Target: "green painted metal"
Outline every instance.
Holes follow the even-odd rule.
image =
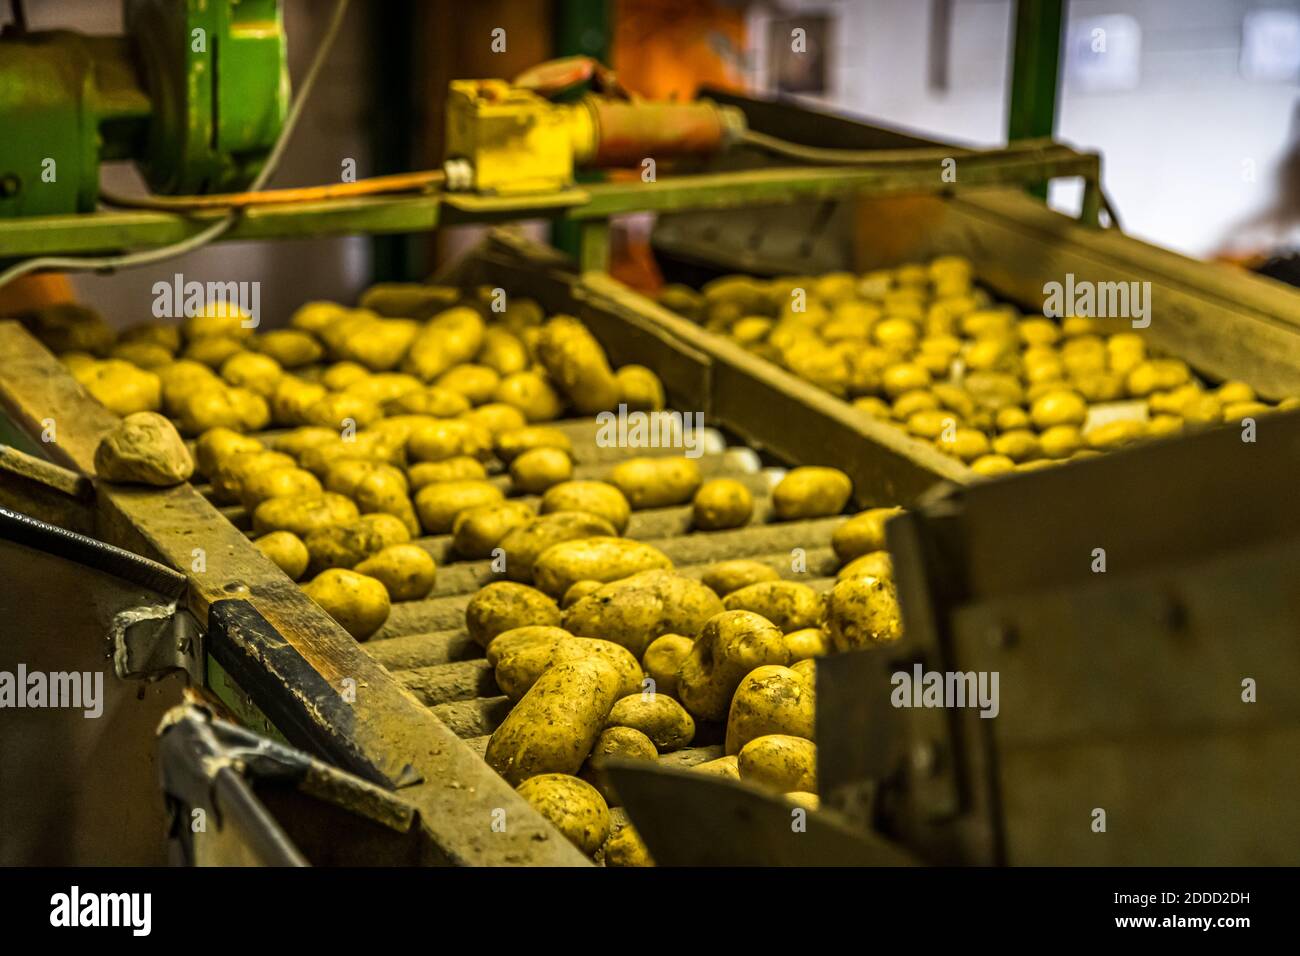
[[[613,13],[611,0],[558,0],[555,6],[555,58],[584,55],[593,57],[602,63],[609,63],[612,46]],[[552,224],[551,242],[555,247],[576,258],[580,255],[580,232],[576,226],[562,220]],[[577,181],[581,184],[597,183],[604,179],[603,174],[595,171],[579,171]]]
[[[241,689],[230,676],[212,656],[208,655],[206,659],[206,686],[238,719],[242,725],[282,744],[289,745],[289,741],[284,736],[252,701],[251,696]]]
[[[633,212],[736,208],[763,204],[772,205],[864,195],[930,194],[950,191],[930,161],[869,167],[769,167],[740,171],[660,178],[655,184],[638,181],[598,183],[560,193],[527,197],[483,197],[457,194],[398,197],[369,197],[296,205],[253,207],[221,238],[229,240],[293,238],[351,234],[385,234],[428,231],[444,225],[538,219],[579,222]],[[16,219],[0,223],[0,259],[42,254],[103,252],[149,247],[177,241],[203,229],[222,213],[216,211],[186,216],[157,212],[135,211]],[[961,161],[961,189],[1029,184],[1072,175],[1096,182],[1099,157],[1054,144],[1036,152],[989,157],[973,155]]]
[[[369,138],[371,153],[371,168],[358,175],[380,175],[403,172],[426,165],[416,151],[413,120],[421,108],[414,102],[416,47],[420,41],[415,0],[387,0],[381,4],[370,4],[365,7],[371,49],[384,51],[383,55],[375,56],[369,92],[370,108]],[[370,241],[372,282],[416,280],[427,272],[424,250],[428,238],[415,234],[373,235]]]
[[[1064,17],[1064,0],[1018,0],[1015,6],[1013,51],[1007,127],[1009,141],[1053,136],[1058,96],[1061,40]],[[1034,193],[1046,198],[1046,183],[1035,186]]]

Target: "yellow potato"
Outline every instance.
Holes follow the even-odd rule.
[[[852,482],[845,473],[837,469],[825,467],[799,467],[791,470],[783,477],[772,492],[773,514],[779,520],[796,520],[823,517],[839,514],[844,508],[852,494]]]
[[[254,544],[260,550],[288,576],[295,581],[301,578],[306,571],[309,561],[309,553],[303,541],[291,532],[285,531],[275,531],[255,539]]]
[[[619,699],[614,705],[607,720],[607,727],[627,727],[640,731],[649,738],[660,752],[667,752],[689,746],[695,735],[695,723],[689,713],[672,697],[661,693],[634,693]]]
[[[604,845],[609,836],[610,822],[608,807],[600,793],[591,785],[577,777],[562,773],[550,773],[533,776],[519,784],[518,792],[527,802],[558,829],[561,834],[584,853],[592,855]]]
[[[452,368],[440,375],[434,382],[435,387],[457,393],[465,397],[471,405],[482,405],[492,400],[500,380],[500,375],[493,369],[485,365],[466,363]]]
[[[311,334],[298,329],[286,328],[271,330],[253,339],[251,346],[261,353],[275,360],[282,368],[291,369],[314,364],[323,358],[324,350],[318,340]]]
[[[544,672],[491,736],[485,755],[486,762],[510,783],[515,784],[539,774],[555,773],[576,774],[589,754],[618,695],[621,683],[618,671],[600,657],[589,658],[557,664]]]
[[[809,585],[793,581],[778,580],[752,584],[728,594],[723,601],[723,606],[728,610],[739,610],[750,611],[760,615],[785,632],[795,631],[816,626],[820,623],[824,610],[822,597]]]
[[[621,535],[625,531],[630,518],[631,506],[620,489],[606,482],[591,480],[574,480],[555,485],[544,493],[539,512],[544,515],[560,512],[583,512],[604,519]]]
[[[725,609],[716,594],[702,583],[670,571],[649,570],[601,585],[574,603],[564,613],[564,627],[575,634],[604,638],[626,647],[640,658],[652,640],[664,634],[694,634],[713,616]]]
[[[498,326],[485,328],[482,346],[476,360],[495,371],[499,376],[503,377],[525,370],[529,364],[528,352],[521,339],[509,330]]]
[[[534,575],[534,567],[541,554],[552,546],[561,542],[597,536],[613,536],[615,531],[608,521],[593,514],[580,511],[559,511],[543,515],[529,524],[508,533],[499,544],[505,555],[504,575],[511,581],[532,582]]]
[[[221,464],[233,455],[264,450],[262,442],[255,438],[250,437],[228,428],[214,428],[203,433],[195,444],[195,456],[199,471],[204,475],[210,478],[215,475]]]
[[[816,791],[816,746],[812,741],[792,735],[772,734],[751,739],[738,753],[738,766],[740,779],[755,783],[781,793]]]
[[[617,806],[620,801],[610,785],[603,770],[604,764],[611,758],[622,760],[643,760],[649,762],[658,762],[658,752],[653,742],[643,733],[630,727],[607,727],[598,737],[586,762],[580,772],[580,777],[595,787],[610,806]]]
[[[510,464],[519,456],[531,450],[541,448],[557,449],[568,455],[572,455],[572,443],[564,432],[554,427],[533,425],[502,432],[496,436],[495,445],[496,456],[504,463]]]
[[[305,594],[319,605],[357,640],[364,641],[384,625],[390,610],[390,599],[382,583],[373,578],[343,568],[335,568],[324,571],[302,587]]]
[[[558,598],[576,581],[585,580],[616,581],[641,571],[671,568],[672,563],[660,550],[649,544],[615,537],[591,537],[583,540],[566,541],[553,545],[539,556],[533,566],[533,576],[536,586],[548,595]]]
[[[276,360],[266,355],[247,352],[242,352],[231,356],[220,367],[220,377],[232,386],[245,388],[269,400],[274,393],[279,379],[283,373],[282,367]]]
[[[890,580],[873,577],[855,577],[841,580],[831,589],[826,598],[825,626],[832,648],[840,652],[894,642],[902,637],[901,617],[895,589]]]
[[[900,507],[881,507],[864,510],[841,524],[832,534],[831,545],[841,562],[848,562],[866,553],[883,550],[886,546],[885,522],[903,512]]]
[[[353,568],[364,560],[391,545],[405,543],[409,538],[403,525],[388,526],[371,520],[367,516],[317,529],[306,535],[304,539],[310,558],[309,570],[315,573],[330,568]]]
[[[573,463],[568,453],[558,448],[543,447],[524,451],[510,463],[509,471],[514,488],[522,494],[543,494],[553,487],[571,480],[573,473]]]
[[[643,674],[637,659],[625,648],[604,639],[576,637],[567,637],[555,642],[532,642],[511,653],[499,656],[495,669],[496,683],[503,694],[513,701],[519,701],[545,671],[560,663],[593,657],[603,659],[618,671],[620,682],[620,697],[640,693]]]
[[[414,501],[420,524],[428,534],[445,534],[452,531],[456,518],[460,513],[476,507],[501,503],[505,497],[500,489],[485,481],[445,481],[424,486],[416,493]]]
[[[528,525],[536,516],[531,506],[521,501],[500,501],[495,503],[473,507],[458,513],[452,527],[454,549],[458,555],[471,559],[484,559],[490,557],[501,541],[511,530]]]
[[[719,721],[725,718],[735,689],[750,671],[766,664],[786,664],[789,659],[781,631],[765,618],[748,611],[730,609],[710,618],[701,630],[690,653],[680,666],[677,675],[679,698],[686,709],[698,719]]]
[[[156,412],[143,411],[129,414],[99,441],[94,457],[94,468],[98,477],[107,481],[145,484],[160,487],[174,486],[188,480],[194,469],[194,463],[184,443],[169,420]]]
[[[608,481],[622,492],[633,509],[658,508],[680,505],[690,500],[700,486],[701,478],[699,467],[694,460],[683,457],[641,457],[621,462],[610,470]]]
[[[791,664],[825,655],[829,652],[829,645],[827,633],[819,627],[809,627],[785,633],[784,638]]]
[[[505,658],[526,648],[538,645],[553,645],[561,640],[573,637],[569,632],[560,627],[541,625],[526,625],[501,632],[491,639],[487,645],[485,655],[488,664],[494,668]]]
[[[381,581],[393,602],[419,600],[427,596],[432,589],[436,579],[436,566],[432,557],[425,549],[413,544],[393,544],[385,547],[356,565],[354,571]]]
[[[892,559],[887,551],[882,550],[867,553],[856,558],[844,565],[837,573],[837,580],[842,580],[858,577],[875,577],[889,579],[893,579],[893,572]]]
[[[558,627],[562,621],[560,611],[554,600],[534,588],[514,582],[493,582],[480,589],[469,601],[466,611],[466,625],[470,637],[486,649],[500,633],[517,628],[528,626]]]
[[[815,727],[814,688],[787,666],[766,665],[753,669],[740,683],[732,699],[727,719],[725,750],[726,754],[737,754],[752,740],[770,734],[778,734],[813,739]]]
[[[122,417],[138,412],[155,411],[162,407],[162,381],[159,376],[118,359],[110,359],[92,364],[78,380],[94,398],[111,411]],[[197,434],[204,429],[198,429],[191,433]]]
[[[487,479],[487,472],[481,461],[473,457],[459,456],[436,462],[421,462],[410,466],[407,473],[411,489],[417,491],[427,485],[445,481],[457,481],[461,480],[482,481]]]
[[[317,530],[352,521],[360,516],[354,503],[343,496],[327,492],[313,498],[285,498],[271,499],[262,503],[253,513],[252,522],[254,534],[260,535],[280,530],[289,531],[302,538]]]
[[[557,419],[564,410],[564,401],[544,375],[528,370],[522,370],[503,376],[494,393],[494,401],[509,405],[519,410],[530,424]]]
[[[464,306],[455,306],[438,314],[414,336],[405,359],[404,369],[418,376],[425,382],[430,382],[455,365],[470,361],[482,347],[485,331],[484,321],[476,310]]]
[[[665,397],[663,385],[655,373],[644,366],[632,364],[623,366],[615,372],[619,393],[619,403],[626,405],[629,411],[661,411],[665,406]]]
[[[322,486],[315,476],[305,470],[295,466],[259,470],[248,476],[241,484],[241,501],[246,511],[252,513],[262,502],[274,498],[312,498],[322,493]]]
[[[552,380],[580,414],[589,415],[614,408],[620,397],[618,381],[610,369],[603,349],[587,329],[577,320],[569,316],[555,316],[543,326],[536,342],[537,357]]]
[[[719,530],[742,527],[751,520],[753,509],[753,499],[747,487],[741,482],[734,479],[720,478],[704,482],[695,494],[693,502],[693,525],[700,530]]]
[[[642,655],[642,665],[645,675],[654,682],[653,687],[654,692],[675,697],[677,693],[677,672],[682,662],[689,654],[694,642],[692,638],[677,634],[662,634],[650,642]]]
[[[701,578],[702,582],[722,597],[749,585],[765,581],[775,581],[780,579],[780,575],[772,566],[750,559],[732,559],[715,563],[707,568]]]

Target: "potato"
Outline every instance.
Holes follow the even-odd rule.
[[[194,463],[184,443],[168,419],[154,412],[144,411],[129,414],[100,440],[94,455],[94,467],[99,478],[109,481],[144,484],[160,487],[174,486],[188,480],[194,469]]]
[[[181,353],[183,359],[205,365],[212,369],[217,369],[229,358],[244,351],[244,342],[235,338],[223,336],[206,336],[189,342]]]
[[[631,364],[620,367],[615,373],[619,393],[618,402],[626,405],[629,411],[638,411],[653,412],[663,410],[666,402],[663,385],[656,374],[650,369],[640,365]]]
[[[220,377],[232,386],[245,388],[266,399],[270,399],[274,393],[279,379],[284,374],[279,362],[268,356],[249,352],[242,352],[229,357],[220,367]]]
[[[604,729],[597,739],[589,756],[580,773],[580,777],[596,787],[609,805],[614,806],[620,803],[601,768],[608,759],[658,761],[658,752],[654,743],[641,731],[625,726],[615,726]]]
[[[506,403],[492,402],[477,407],[461,415],[459,419],[486,430],[493,442],[500,434],[521,429],[527,426],[527,420],[517,408]]]
[[[241,501],[245,510],[251,513],[264,501],[274,498],[310,498],[321,494],[323,490],[317,478],[309,472],[296,466],[261,469],[251,474],[242,482],[240,492]]]
[[[768,664],[785,665],[789,660],[781,631],[760,615],[745,610],[729,610],[711,617],[701,630],[690,653],[680,666],[677,675],[679,699],[689,712],[699,719],[719,721],[725,718],[733,695],[741,680],[754,668]]]
[[[604,586],[604,582],[592,580],[580,580],[571,585],[560,600],[560,605],[562,609],[566,610],[591,593]]]
[[[460,456],[436,462],[423,462],[410,466],[407,473],[411,490],[418,490],[426,485],[447,481],[469,480],[474,481],[482,481],[487,479],[487,473],[482,463],[475,458]]]
[[[415,509],[407,493],[407,481],[400,471],[388,465],[381,464],[364,474],[352,489],[351,496],[363,514],[387,514],[399,518],[412,538],[420,535],[421,527]]]
[[[457,393],[465,397],[471,405],[482,405],[492,400],[500,380],[500,375],[489,366],[467,363],[452,368],[440,375],[434,382],[434,387]]]
[[[475,507],[498,504],[504,501],[504,495],[500,489],[485,481],[446,481],[424,486],[415,495],[415,506],[421,525],[427,533],[437,535],[451,532],[457,516],[461,513]]]
[[[788,472],[772,491],[773,515],[779,520],[791,520],[824,517],[839,514],[848,502],[852,493],[852,483],[847,475],[837,469],[825,467],[798,467]]]
[[[617,670],[602,658],[590,657],[555,665],[544,672],[491,736],[485,754],[486,762],[509,782],[516,785],[529,777],[549,773],[576,774],[589,754],[618,695],[622,680]]]
[[[826,598],[826,628],[832,648],[840,652],[890,643],[901,638],[902,630],[900,611],[894,586],[888,579],[869,577],[857,577],[840,580],[831,590]]]
[[[1068,389],[1057,388],[1034,400],[1030,410],[1030,417],[1035,427],[1042,431],[1056,425],[1082,425],[1087,415],[1087,402],[1078,394]]]
[[[349,384],[342,391],[346,394],[372,402],[383,408],[385,404],[406,394],[424,391],[425,387],[418,378],[406,374],[391,372],[382,372],[368,375]]]
[[[809,687],[815,691],[816,687],[816,658],[808,658],[792,664],[789,669],[807,683]]]
[[[499,545],[505,553],[506,560],[504,574],[510,581],[529,582],[533,580],[535,563],[540,555],[552,546],[561,542],[598,536],[613,536],[616,530],[606,520],[590,513],[575,511],[559,511],[543,515],[531,523],[508,533],[501,541]]]
[[[390,599],[382,583],[376,579],[343,568],[334,568],[324,571],[302,587],[305,594],[321,607],[358,641],[364,641],[383,626],[390,612]]]
[[[496,682],[502,693],[513,701],[518,701],[545,671],[556,664],[596,656],[606,661],[618,671],[620,678],[620,696],[639,693],[642,688],[642,671],[635,657],[623,647],[605,640],[575,636],[564,638],[556,642],[534,642],[498,659],[495,669]]]
[[[548,773],[530,777],[518,785],[518,793],[536,810],[559,830],[561,834],[584,853],[592,855],[604,845],[609,836],[610,822],[608,807],[600,793],[591,785],[577,777],[561,773]]]
[[[419,462],[435,462],[460,457],[469,457],[485,460],[490,457],[493,444],[492,434],[480,424],[459,419],[445,420],[429,419],[412,426],[406,445],[408,453],[413,460]]]
[[[801,661],[825,655],[829,650],[828,638],[826,632],[819,627],[809,627],[785,633],[785,642],[792,664]]]
[[[179,405],[178,416],[182,432],[188,435],[199,435],[211,428],[225,427],[242,432],[262,430],[270,421],[270,410],[264,399],[248,391],[218,385],[202,387],[184,396]]]
[[[358,306],[386,317],[401,317],[423,320],[456,303],[461,297],[461,291],[455,287],[414,282],[380,282],[370,287],[358,298]]]
[[[889,519],[901,513],[903,509],[896,507],[885,507],[868,509],[859,513],[838,527],[832,535],[831,545],[840,561],[846,563],[869,552],[880,551],[886,547],[884,526]]]
[[[174,360],[174,354],[159,344],[141,342],[120,342],[111,348],[109,358],[123,360],[140,369],[150,371],[171,364]]]
[[[612,484],[591,480],[576,480],[562,483],[547,489],[542,499],[540,511],[543,515],[559,512],[583,512],[597,516],[608,522],[619,535],[623,534],[630,519],[631,506],[620,490]]]
[[[883,550],[870,552],[852,560],[837,572],[837,580],[843,580],[861,577],[882,578],[893,581],[893,571],[892,560],[888,552]]]
[[[162,379],[152,372],[137,368],[129,363],[118,359],[110,359],[90,365],[86,372],[78,376],[78,380],[94,398],[111,411],[123,417],[142,411],[155,411],[162,407]]]
[[[563,613],[564,627],[575,634],[603,638],[621,644],[640,657],[655,638],[667,633],[696,634],[711,617],[725,609],[712,590],[698,582],[670,571],[649,570],[604,584],[576,602]]]
[[[303,423],[346,430],[359,430],[374,424],[383,419],[383,413],[378,404],[362,397],[343,392],[330,394],[305,408]]]
[[[291,532],[285,531],[275,531],[255,539],[254,544],[260,550],[288,576],[295,581],[301,578],[306,571],[309,561],[309,553],[303,541]]]
[[[739,779],[738,756],[734,755],[728,755],[694,765],[691,769],[699,772],[721,776],[731,779]]]
[[[531,506],[522,501],[501,501],[497,503],[473,507],[459,513],[454,520],[452,530],[454,548],[457,554],[470,559],[484,559],[490,557],[501,541],[511,530],[528,525],[536,516]]]
[[[607,727],[627,727],[638,730],[647,736],[662,753],[689,746],[695,735],[695,723],[689,713],[673,698],[663,693],[636,693],[620,698],[614,705],[607,719]]]
[[[694,643],[693,639],[679,634],[663,634],[650,642],[642,656],[642,666],[646,676],[654,681],[654,692],[676,697],[677,693],[677,672],[682,662],[689,654]]]
[[[523,371],[528,368],[530,361],[528,353],[522,341],[514,334],[508,330],[497,326],[485,328],[482,346],[477,357],[478,362],[494,371],[502,377]]]
[[[290,369],[310,365],[320,361],[324,355],[324,349],[314,336],[307,332],[296,329],[287,328],[271,330],[254,338],[250,345],[260,353],[273,359],[283,368]]]
[[[262,503],[253,513],[252,522],[254,534],[260,535],[279,530],[289,531],[302,538],[317,530],[348,522],[359,517],[359,513],[354,503],[343,496],[327,492],[312,498],[289,498],[271,499]]]
[[[438,314],[416,334],[410,345],[403,366],[404,370],[416,375],[426,382],[430,382],[455,365],[468,362],[477,354],[483,343],[485,327],[482,317],[474,309],[463,306],[455,306]]]
[[[727,720],[725,750],[726,754],[738,754],[745,745],[756,738],[771,734],[781,734],[813,739],[815,725],[814,688],[791,669],[777,665],[768,665],[755,668],[741,682],[732,699]]]
[[[818,626],[824,612],[822,596],[810,586],[799,582],[781,580],[752,584],[731,593],[723,601],[723,606],[728,610],[748,610],[760,615],[785,632]]]
[[[328,397],[329,391],[319,383],[305,381],[287,374],[280,377],[268,401],[273,421],[281,425],[305,425],[309,419],[309,410]],[[337,424],[326,429],[323,425],[316,428],[329,431],[336,440],[339,434]]]
[[[350,310],[346,319],[323,330],[319,333],[334,358],[356,362],[373,371],[383,371],[393,369],[403,360],[420,330],[418,323],[404,319],[384,319],[365,309]]]
[[[715,563],[705,570],[701,579],[704,584],[723,597],[748,585],[765,581],[775,581],[780,579],[780,574],[772,567],[761,562],[749,559],[733,559]]]
[[[554,486],[570,481],[573,474],[573,464],[569,454],[557,448],[536,448],[522,453],[510,463],[509,472],[515,490],[524,494],[543,494]]]
[[[494,401],[509,405],[519,410],[530,423],[554,420],[564,412],[564,401],[544,375],[525,370],[505,375],[495,390]]]
[[[419,600],[427,596],[432,589],[436,579],[436,565],[431,555],[416,544],[394,544],[385,547],[359,563],[354,568],[357,572],[381,581],[393,602]]]
[[[752,739],[739,751],[737,763],[740,779],[755,783],[781,793],[816,791],[816,745],[810,740],[791,735],[771,734]]]
[[[394,528],[387,528],[361,517],[352,520],[311,531],[304,539],[310,558],[309,569],[313,574],[329,568],[353,568],[361,562],[392,545],[406,543],[406,529],[400,524]]]
[[[434,387],[414,391],[407,392],[383,402],[383,408],[389,414],[414,414],[432,416],[440,418],[451,418],[469,411],[471,407],[469,401],[461,394]]]
[[[660,508],[683,504],[691,499],[702,483],[699,467],[694,460],[682,457],[640,457],[621,462],[612,468],[608,477],[609,482],[621,491],[633,509]]]
[[[615,581],[641,571],[671,568],[672,563],[660,550],[650,544],[614,537],[592,537],[582,540],[561,542],[550,547],[538,557],[533,567],[534,582],[539,589],[557,599],[575,582],[581,580]]]
[[[512,629],[527,626],[545,626],[558,627],[561,622],[560,610],[552,599],[536,589],[514,582],[493,582],[483,587],[470,599],[466,611],[466,624],[470,637],[486,649],[498,634]]]
[[[560,450],[571,456],[573,444],[564,432],[554,427],[534,425],[506,431],[496,436],[495,451],[498,458],[504,463],[509,464],[525,452],[539,448],[551,448]]]
[[[495,668],[501,660],[527,647],[538,645],[553,645],[562,639],[574,637],[569,632],[560,627],[527,625],[501,632],[488,643],[485,656],[489,665]]]
[[[212,477],[213,495],[216,501],[226,503],[237,501],[242,497],[244,484],[253,474],[263,471],[296,467],[293,458],[281,452],[260,449],[255,451],[236,452],[226,456]]]
[[[571,316],[556,316],[543,325],[535,344],[537,357],[552,380],[580,414],[589,415],[614,408],[620,397],[619,383],[610,369],[604,350],[581,322]]]
[[[700,530],[719,530],[741,527],[748,523],[752,517],[753,505],[752,495],[744,484],[734,479],[721,478],[704,482],[694,496],[693,505],[693,525]]]
[[[199,471],[209,478],[213,476],[224,461],[233,455],[266,450],[258,439],[243,435],[229,428],[215,428],[203,433],[196,442],[195,455]]]

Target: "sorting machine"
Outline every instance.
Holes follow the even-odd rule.
[[[650,181],[572,183],[572,163],[600,152],[552,127],[538,146],[536,123],[556,125],[541,92],[562,84],[548,71],[519,84],[462,86],[460,108],[486,122],[449,154],[445,190],[250,206],[223,239],[417,231],[454,223],[545,217],[582,225],[578,262],[502,230],[437,280],[470,288],[488,283],[584,320],[616,363],[638,361],[659,373],[673,408],[702,412],[712,430],[703,470],[744,480],[764,515],[773,476],[792,464],[835,465],[853,478],[855,505],[905,504],[910,512],[890,525],[906,638],[890,650],[829,656],[818,665],[819,810],[792,833],[789,805],[734,782],[703,777],[686,768],[719,752],[708,740],[649,769],[625,764],[610,771],[628,812],[661,864],[1292,863],[1299,857],[1300,593],[1300,509],[1288,488],[1300,448],[1300,414],[1271,415],[1249,447],[1228,427],[1047,470],[979,483],[966,467],[632,291],[606,275],[609,217],[637,210],[661,212],[654,243],[670,276],[697,282],[729,270],[773,274],[874,268],[951,252],[969,257],[981,284],[1029,312],[1040,309],[1043,283],[1059,277],[1151,281],[1155,318],[1143,334],[1211,379],[1243,379],[1269,398],[1300,393],[1300,295],[1283,285],[1163,251],[1101,227],[1098,157],[1052,143],[982,155],[848,119],[715,91],[708,95],[716,136]],[[440,538],[423,541],[441,563],[434,595],[396,608],[381,634],[359,645],[250,544],[238,512],[212,505],[201,485],[149,490],[94,481],[94,448],[116,422],[18,322],[0,323],[0,397],[7,417],[0,467],[5,663],[39,654],[75,671],[110,667],[112,730],[95,746],[71,738],[57,792],[79,794],[74,812],[95,836],[87,846],[5,845],[5,854],[116,854],[137,835],[166,826],[178,859],[200,863],[584,864],[588,862],[481,761],[484,743],[505,712],[488,667],[462,628],[465,600],[492,575],[484,563],[457,561]],[[147,249],[197,235],[225,210],[94,212],[82,201],[54,212],[10,206],[0,227],[0,259]],[[653,541],[689,573],[717,557],[755,556],[790,574],[790,549],[806,548],[809,580],[824,587],[835,574],[827,544],[838,519],[693,533],[684,508],[636,514],[628,534]],[[1000,715],[887,707],[889,674],[918,663],[928,669],[1001,671]],[[526,163],[533,148],[560,150],[552,180],[492,187],[490,146]],[[1078,219],[1049,211],[1020,188],[1062,174],[1087,180]],[[628,450],[598,447],[590,420],[566,421],[579,470],[596,473]],[[50,766],[49,755],[19,745],[9,720],[0,729],[7,782]],[[5,833],[44,833],[53,807],[32,809],[0,789]],[[564,120],[588,132],[599,109],[565,106]],[[491,110],[514,104],[531,120],[492,126]],[[801,144],[802,158],[761,148],[765,135]],[[938,178],[935,161],[962,155],[957,183]],[[1087,556],[1106,546],[1114,571],[1090,574]],[[521,141],[474,139],[507,128],[531,130]],[[204,183],[209,191],[244,185],[245,174]],[[563,79],[597,74],[583,62],[560,70]],[[1259,683],[1255,703],[1241,703],[1244,679]],[[505,808],[510,826],[493,828],[493,812]],[[1089,825],[1105,809],[1106,831]]]

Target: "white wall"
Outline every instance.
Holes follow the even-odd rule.
[[[1193,255],[1207,255],[1222,248],[1228,235],[1242,236],[1241,222],[1276,201],[1275,175],[1284,152],[1300,131],[1291,129],[1300,89],[1296,82],[1266,83],[1245,80],[1238,69],[1242,19],[1248,10],[1263,8],[1300,10],[1300,0],[1068,0],[1069,19],[1124,13],[1137,20],[1142,38],[1137,88],[1119,92],[1090,92],[1066,79],[1058,107],[1057,137],[1103,154],[1105,184],[1129,233]],[[1013,8],[1011,0],[954,0],[948,92],[928,88],[928,65],[931,4],[925,0],[784,0],[780,11],[831,11],[838,17],[839,31],[832,60],[833,90],[822,102],[835,108],[956,141],[988,145],[1004,142]],[[1078,189],[1054,189],[1054,204],[1077,209]],[[1287,238],[1267,229],[1251,233],[1254,241]],[[770,3],[751,8],[754,21],[777,9]],[[761,48],[752,52],[756,75],[761,74]]]

